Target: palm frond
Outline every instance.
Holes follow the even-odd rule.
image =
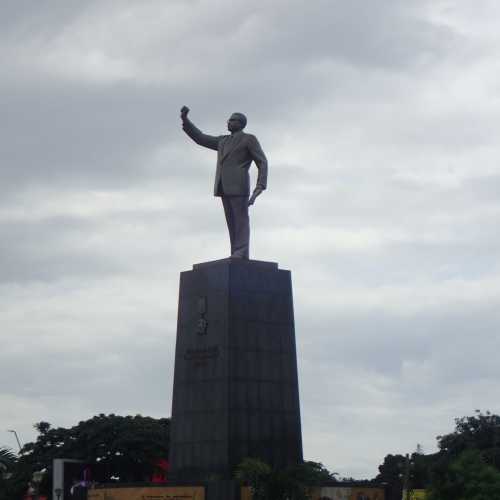
[[[13,466],[16,461],[16,455],[8,448],[4,447],[0,447],[0,467],[3,471],[7,471],[8,470]]]

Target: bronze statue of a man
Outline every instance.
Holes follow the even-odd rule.
[[[246,116],[241,113],[233,113],[226,124],[231,135],[212,136],[202,133],[188,118],[189,108],[183,106],[181,110],[182,127],[186,134],[198,144],[217,151],[217,162],[215,178],[214,195],[221,197],[229,232],[231,247],[231,257],[249,259],[249,238],[250,234],[248,208],[267,186],[267,175],[268,167],[266,157],[256,137],[243,132],[247,122]],[[258,168],[258,176],[256,186],[250,197],[250,189],[249,168],[253,160]]]

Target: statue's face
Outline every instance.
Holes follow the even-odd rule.
[[[227,123],[227,127],[230,132],[236,132],[243,129],[244,128],[242,123],[239,118],[238,115],[233,114],[228,120]]]

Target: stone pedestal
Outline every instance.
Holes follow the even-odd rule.
[[[170,446],[171,474],[174,480],[231,479],[236,466],[246,457],[257,457],[277,468],[302,462],[302,448],[291,276],[289,271],[279,270],[275,263],[230,258],[192,266],[194,270],[181,273],[176,349]]]

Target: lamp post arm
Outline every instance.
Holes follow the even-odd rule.
[[[22,448],[22,446],[20,440],[16,431],[14,430],[8,430],[8,432],[13,433],[16,439],[19,449],[20,452]]]

